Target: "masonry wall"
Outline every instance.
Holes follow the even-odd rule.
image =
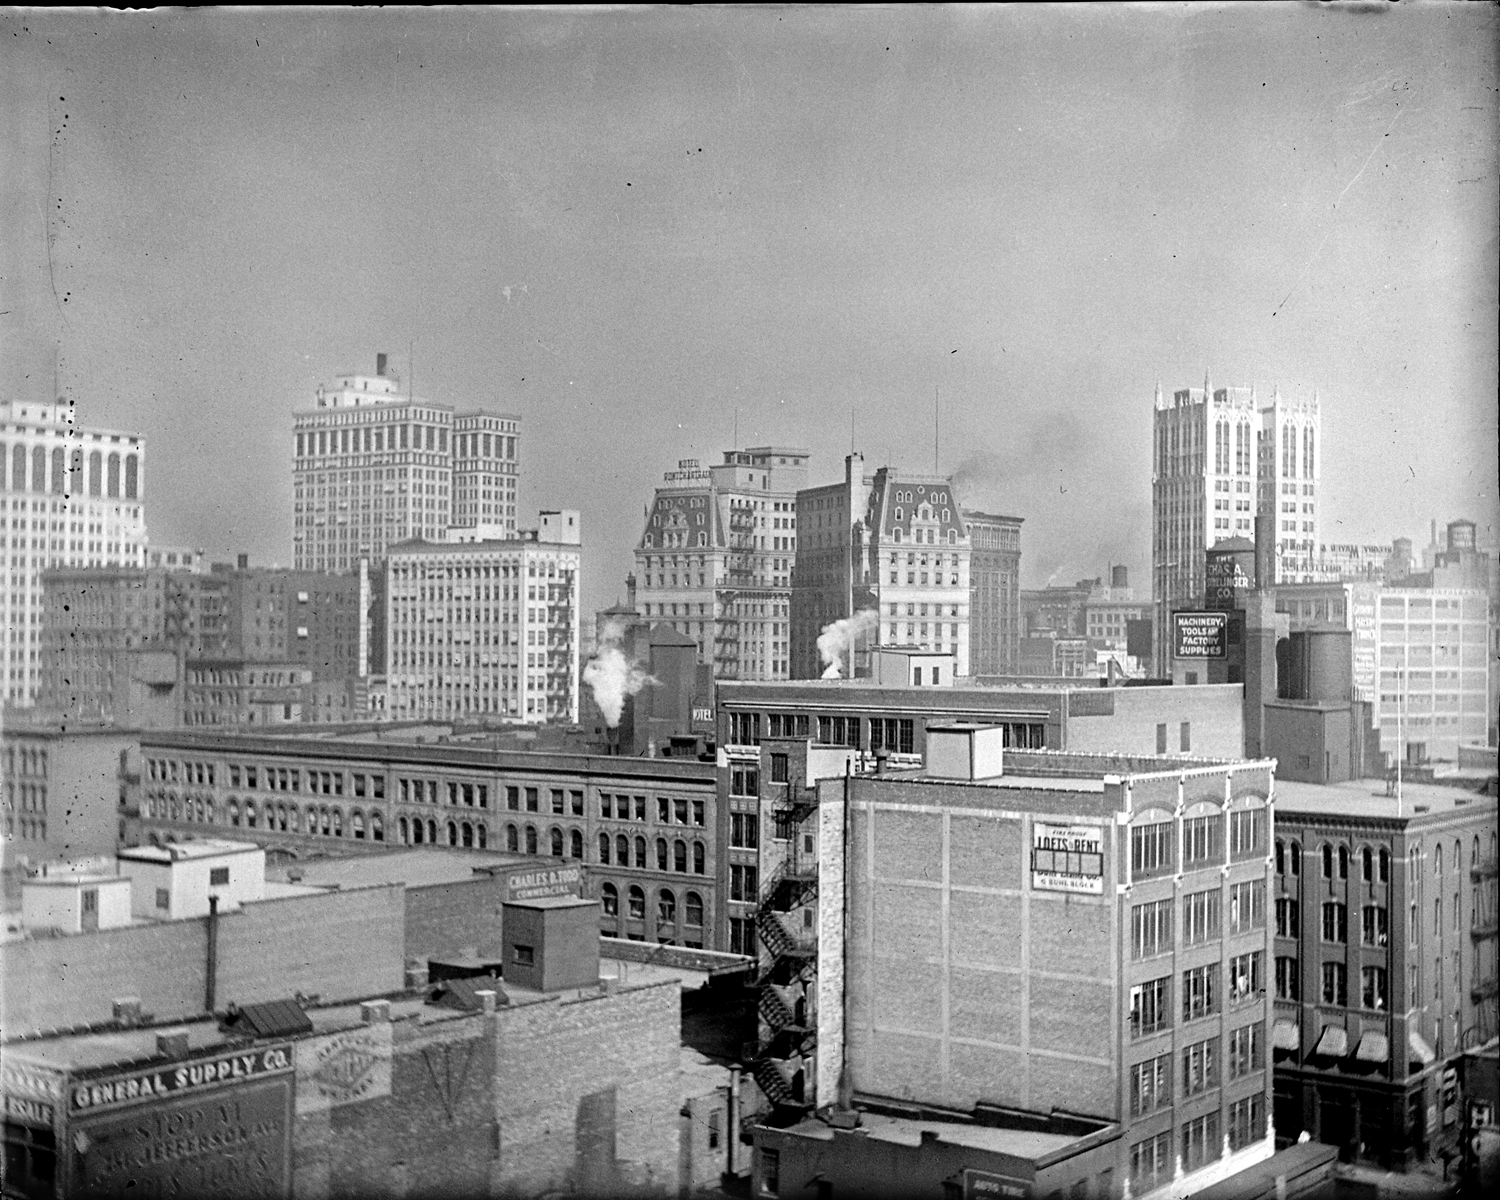
[[[964,1109],[981,1101],[1039,1111],[1058,1108],[1107,1118],[1117,1115],[1118,1034],[1112,818],[1103,812],[1077,811],[1048,816],[1045,794],[956,785],[947,787],[856,779],[850,817],[846,1033],[853,1087],[860,1092]],[[1100,896],[1041,891],[1030,886],[1031,824],[1035,820],[1101,826],[1105,870]]]
[[[640,1187],[660,1192],[675,1191],[679,1156],[680,989],[677,981],[499,1010],[496,1020],[495,1110],[499,1129],[499,1172],[505,1192],[532,1196],[555,1189],[616,1196]]]
[[[502,907],[508,891],[507,875],[478,875],[460,882],[409,889],[406,894],[405,939],[407,958],[426,962],[428,958],[452,956],[470,947],[485,956],[498,955],[501,949]]]
[[[1221,758],[1240,758],[1245,750],[1241,684],[1099,689],[1113,695],[1112,705],[1089,705],[1090,715],[1072,701],[1080,693],[1071,693],[1063,747],[1067,750],[1149,755],[1157,752],[1157,724],[1167,724],[1167,754],[1180,754],[1181,723],[1188,722],[1191,727],[1191,755]]]

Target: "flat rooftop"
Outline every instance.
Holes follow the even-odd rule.
[[[121,859],[165,863],[180,862],[234,854],[259,852],[262,848],[254,843],[221,839],[194,839],[160,846],[154,845],[145,845],[119,850],[116,856]]]
[[[1470,813],[1489,812],[1492,820],[1497,807],[1496,797],[1462,788],[1415,782],[1403,782],[1400,805],[1394,795],[1387,796],[1385,780],[1366,779],[1326,785],[1278,779],[1275,783],[1277,812],[1363,818],[1412,819],[1466,811]],[[1417,812],[1419,806],[1428,811]]]
[[[1083,1135],[1077,1136],[1026,1130],[1000,1128],[962,1122],[887,1116],[864,1111],[860,1115],[860,1128],[866,1130],[870,1139],[911,1147],[920,1146],[923,1132],[934,1132],[945,1143],[983,1151],[1007,1154],[1034,1161],[1062,1150],[1084,1139]],[[818,1119],[808,1118],[788,1128],[787,1132],[819,1140],[832,1141],[835,1135],[833,1128]]]
[[[928,784],[978,786],[1004,789],[1049,790],[1064,792],[1085,792],[1102,794],[1106,788],[1103,777],[1033,775],[1017,773],[978,778],[971,780],[930,774],[924,770],[909,771],[889,771],[881,778]]]
[[[400,883],[410,887],[432,886],[466,881],[489,868],[512,866],[542,867],[557,864],[560,860],[537,856],[432,847],[345,857],[301,860],[267,869],[267,880],[283,883],[295,882],[307,887],[352,889]],[[301,880],[292,881],[288,873],[301,871]],[[561,860],[565,865],[576,860]]]

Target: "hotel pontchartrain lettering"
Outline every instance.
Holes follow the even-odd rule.
[[[217,1055],[213,1057],[97,1079],[72,1082],[69,1093],[69,1110],[75,1114],[115,1108],[158,1098],[211,1088],[221,1084],[289,1072],[293,1065],[292,1045],[285,1043]]]
[[[1035,821],[1033,825],[1032,870],[1032,885],[1033,889],[1103,895],[1103,878],[1102,829],[1091,825],[1054,825]]]

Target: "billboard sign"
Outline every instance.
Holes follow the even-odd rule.
[[[1228,613],[1221,611],[1204,611],[1200,612],[1173,612],[1173,652],[1175,658],[1206,659],[1225,659],[1227,652]]]
[[[1039,822],[1033,822],[1032,871],[1032,885],[1034,889],[1098,895],[1103,895],[1103,877],[1102,828],[1091,825],[1055,825]]]
[[[1254,558],[1253,551],[1228,551],[1216,552],[1210,549],[1205,556],[1205,576],[1206,584],[1205,607],[1214,610],[1231,610],[1236,608],[1236,590],[1247,591],[1253,587]]]

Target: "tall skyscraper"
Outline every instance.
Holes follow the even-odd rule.
[[[642,614],[655,623],[666,622],[698,644],[699,661],[711,664],[716,678],[761,680],[789,678],[791,576],[797,550],[796,496],[806,483],[809,452],[804,448],[765,446],[725,451],[723,462],[702,470],[695,459],[681,460],[656,491],[636,553],[636,600]]]
[[[4,701],[12,706],[29,707],[37,701],[41,685],[41,643],[43,619],[42,572],[52,567],[139,567],[145,564],[147,538],[144,501],[144,439],[135,434],[76,426],[72,403],[60,398],[53,404],[7,401],[0,409],[0,513],[7,535],[0,538],[0,628],[5,629]]]
[[[1253,540],[1257,512],[1275,516],[1275,568],[1278,582],[1311,579],[1318,542],[1316,499],[1319,464],[1320,419],[1317,399],[1290,402],[1274,392],[1270,406],[1258,412],[1254,387],[1212,388],[1206,375],[1203,388],[1178,389],[1166,398],[1158,384],[1155,397],[1153,468],[1153,597],[1157,603],[1153,647],[1158,675],[1169,669],[1172,610],[1201,606],[1204,600],[1206,550],[1233,537]]]
[[[831,623],[863,612],[872,614],[855,633],[854,653],[841,664],[845,677],[864,667],[870,645],[914,646],[954,655],[957,674],[970,674],[970,537],[947,477],[900,473],[886,466],[866,476],[862,455],[848,455],[844,481],[799,492],[796,512],[799,537],[792,595],[792,675],[798,678],[818,678],[825,668],[817,643],[822,630]]]
[[[1021,519],[966,510],[963,514],[971,542],[970,579],[970,673],[976,675],[1016,674],[1019,670],[1021,629],[1020,625],[1019,578]]]
[[[388,369],[386,355],[378,354],[374,376],[348,373],[316,391],[315,408],[294,415],[294,562],[297,569],[342,572],[356,569],[361,558],[381,562],[390,544],[413,538],[441,541],[449,525],[497,525],[507,537],[515,536],[515,498],[519,461],[519,417],[480,410],[457,412],[453,407],[414,397]]]

